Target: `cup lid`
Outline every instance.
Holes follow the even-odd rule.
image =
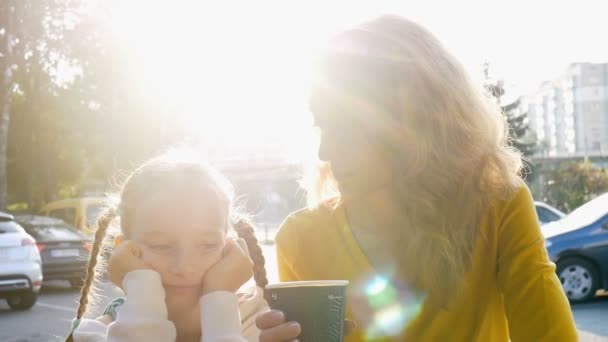
[[[337,286],[346,286],[350,283],[346,280],[315,280],[311,281],[300,281],[282,282],[278,283],[270,284],[265,287],[267,289],[290,288],[297,287],[314,287]]]

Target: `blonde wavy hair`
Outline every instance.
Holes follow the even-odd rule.
[[[382,16],[344,32],[334,38],[320,60],[318,81],[314,84],[311,99],[311,112],[328,101],[339,103],[342,110],[335,115],[348,115],[345,120],[358,120],[369,131],[381,137],[394,155],[398,189],[404,220],[408,225],[401,230],[403,248],[395,252],[399,265],[412,285],[445,299],[456,287],[469,265],[483,215],[496,200],[511,198],[521,185],[522,155],[510,145],[506,120],[496,103],[483,88],[471,80],[460,63],[440,43],[431,33],[414,22],[395,16]],[[319,163],[315,168],[317,174],[306,184],[309,206],[318,206],[339,192],[328,164]]]

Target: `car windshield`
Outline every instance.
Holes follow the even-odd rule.
[[[26,226],[26,230],[38,241],[76,241],[84,239],[80,234],[68,226],[59,224],[53,224],[55,225],[50,225]]]
[[[593,223],[602,217],[606,215],[608,206],[608,193],[596,198],[590,201],[576,209],[566,216],[564,220],[566,224],[574,226],[581,227],[589,225]]]
[[[550,222],[560,219],[560,216],[546,208],[538,206],[536,208],[537,214],[541,222],[547,223]]]
[[[22,231],[22,228],[16,222],[12,221],[0,221],[0,234],[7,233],[14,233]]]

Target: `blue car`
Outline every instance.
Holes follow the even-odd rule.
[[[556,208],[549,205],[543,202],[535,201],[535,206],[538,218],[541,226],[558,220],[562,219],[567,215],[562,212]]]
[[[551,259],[557,266],[557,273],[568,299],[573,303],[585,301],[593,298],[598,289],[608,289],[608,192],[592,200],[578,208],[561,220],[550,223],[541,227],[545,240],[545,245]]]

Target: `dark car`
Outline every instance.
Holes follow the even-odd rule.
[[[59,219],[44,216],[26,215],[22,215],[14,218],[27,232],[35,238],[42,261],[43,275],[45,280],[68,280],[72,287],[76,288],[80,287],[85,276],[86,270],[86,266],[89,257],[91,246],[89,238],[79,232],[74,228]]]
[[[564,219],[547,224],[542,227],[546,245],[550,258],[557,266],[557,273],[566,294],[571,302],[581,302],[594,297],[598,289],[608,289],[608,193],[596,198],[583,205],[569,214]]]

